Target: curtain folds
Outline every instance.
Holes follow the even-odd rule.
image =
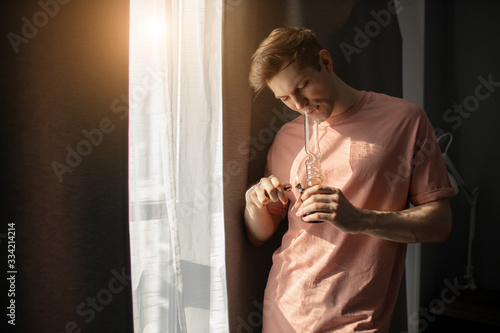
[[[135,332],[227,332],[227,303],[224,259],[225,255],[222,189],[222,84],[221,80],[222,20],[222,0],[130,0],[130,79],[128,100],[130,109],[129,132],[129,187],[130,235],[134,320]]]

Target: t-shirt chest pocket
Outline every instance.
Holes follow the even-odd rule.
[[[356,174],[358,181],[362,179],[370,179],[374,177],[378,177],[379,170],[384,170],[384,165],[387,161],[388,148],[376,143],[361,141],[357,141],[351,140],[349,159],[349,163],[352,169]]]

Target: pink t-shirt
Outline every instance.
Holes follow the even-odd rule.
[[[280,202],[267,205],[271,213],[285,217],[288,211],[289,228],[283,237],[281,246],[274,254],[264,298],[263,333],[296,332],[387,332],[403,272],[407,245],[360,234],[347,234],[326,223],[312,224],[304,223],[295,214],[299,205],[299,193],[295,188],[288,194],[289,204],[285,207]],[[363,91],[360,100],[348,111],[330,118],[320,124],[321,164],[324,184],[340,188],[349,201],[358,208],[389,211],[399,211],[408,207],[408,202],[417,205],[449,197],[454,193],[432,128],[423,110],[415,104],[382,94]],[[268,155],[266,174],[274,174],[284,183],[294,184],[295,176],[304,185],[306,180],[303,117],[301,116],[284,125],[277,135]]]

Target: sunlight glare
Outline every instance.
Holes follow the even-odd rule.
[[[144,22],[144,32],[147,37],[155,41],[158,41],[158,39],[165,35],[166,31],[166,26],[164,21],[163,19],[162,21],[160,17],[152,17],[146,22]]]

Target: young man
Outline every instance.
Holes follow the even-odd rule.
[[[273,236],[279,223],[288,214],[289,229],[283,237],[281,246],[274,254],[264,298],[263,332],[387,332],[403,272],[407,243],[422,242],[445,242],[451,230],[451,214],[448,199],[454,193],[432,128],[423,110],[415,104],[382,94],[356,90],[344,83],[333,71],[333,61],[328,51],[321,48],[310,30],[296,28],[281,28],[273,31],[261,44],[253,56],[249,82],[256,92],[267,87],[290,108],[300,113],[309,112],[317,114],[321,122],[319,126],[323,183],[306,189],[302,195],[295,189],[286,193],[281,185],[298,180],[305,184],[304,119],[299,117],[283,126],[276,136],[268,155],[266,176],[246,191],[245,223],[249,240],[257,247]],[[410,202],[416,207],[408,208]]]

